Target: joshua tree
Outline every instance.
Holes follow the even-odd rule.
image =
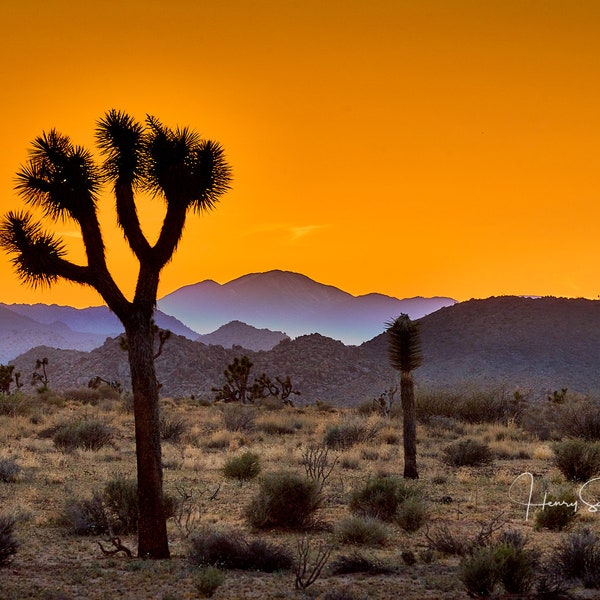
[[[10,385],[14,380],[13,373],[14,369],[14,365],[6,365],[0,364],[0,393],[7,394],[10,392]]]
[[[18,275],[24,282],[35,286],[52,284],[61,278],[95,288],[123,324],[126,332],[133,395],[138,479],[139,515],[138,553],[139,557],[168,558],[169,551],[162,497],[162,472],[159,419],[158,386],[155,372],[153,342],[153,320],[160,271],[171,258],[181,238],[188,210],[199,212],[212,208],[230,184],[230,169],[219,144],[203,139],[187,128],[172,130],[150,115],[143,124],[124,113],[112,109],[97,123],[96,140],[105,161],[99,167],[88,150],[72,144],[68,137],[52,130],[34,140],[29,162],[17,173],[17,190],[27,204],[41,209],[45,219],[56,222],[71,219],[80,227],[88,264],[79,265],[69,261],[63,240],[50,233],[29,212],[8,212],[0,225],[0,244],[10,254]],[[106,261],[104,241],[97,216],[97,202],[103,183],[111,184],[116,203],[116,220],[140,266],[133,300],[127,299],[110,274]],[[135,202],[135,192],[143,190],[163,199],[166,205],[165,217],[156,243],[151,245],[142,231]]]
[[[391,366],[400,372],[400,390],[403,418],[404,478],[418,479],[416,456],[416,417],[414,395],[414,385],[412,371],[422,364],[422,356],[420,346],[420,338],[418,324],[411,321],[407,314],[402,314],[393,321],[387,323],[388,347]]]
[[[49,379],[47,374],[46,367],[49,361],[45,356],[44,358],[36,360],[36,364],[34,372],[32,373],[31,384],[36,385],[37,383],[41,384],[37,391],[43,392],[48,390]]]
[[[299,391],[293,389],[293,385],[289,376],[284,379],[276,376],[277,386],[265,372],[254,380],[251,386],[249,382],[249,377],[253,364],[245,354],[241,358],[235,357],[233,363],[229,364],[224,372],[226,383],[221,387],[213,387],[211,391],[216,392],[215,401],[250,403],[272,396],[279,399],[283,404],[293,407],[293,401],[288,397],[292,394],[300,395]]]
[[[238,402],[245,403],[252,400],[252,396],[248,381],[251,369],[253,364],[246,355],[240,357],[235,357],[233,363],[229,364],[225,370],[224,375],[226,379],[226,384],[220,388],[212,388],[212,392],[216,392],[215,400],[221,400],[225,402]]]

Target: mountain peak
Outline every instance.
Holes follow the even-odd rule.
[[[220,286],[209,280],[181,288],[159,300],[161,310],[176,317],[198,332],[207,333],[231,321],[241,321],[254,327],[286,332],[293,337],[316,332],[352,344],[360,343],[373,337],[383,330],[386,322],[401,313],[407,313],[414,319],[456,302],[449,298],[426,299],[418,298],[403,300],[377,293],[355,296],[334,286],[319,283],[302,274],[278,269],[265,272],[249,273]]]
[[[270,350],[283,340],[291,339],[284,333],[280,331],[272,331],[266,328],[258,329],[239,320],[235,320],[220,327],[215,331],[211,333],[198,336],[197,341],[209,345],[218,345],[226,348],[230,348],[236,345],[253,351]]]

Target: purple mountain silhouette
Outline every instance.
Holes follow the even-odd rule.
[[[413,320],[447,306],[455,304],[454,300],[445,297],[400,299],[376,293],[359,296],[354,296],[333,286],[321,284],[301,274],[278,270],[268,272],[248,274],[222,285],[210,280],[183,287],[159,300],[158,305],[162,311],[172,315],[199,333],[207,333],[236,319],[255,327],[281,331],[292,337],[316,332],[349,344],[359,344],[376,336],[385,329],[385,323],[402,313],[408,314]]]

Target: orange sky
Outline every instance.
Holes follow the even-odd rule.
[[[399,297],[445,295],[460,300],[504,294],[524,294],[596,297],[600,294],[600,39],[600,3],[596,0],[267,0],[97,0],[3,0],[0,27],[2,94],[0,162],[0,212],[23,207],[13,190],[13,178],[35,136],[53,127],[91,148],[96,120],[113,107],[142,118],[150,112],[169,125],[188,125],[223,144],[234,171],[233,187],[213,213],[190,217],[180,250],[162,276],[160,296],[208,277],[222,283],[246,273],[278,268],[296,271],[355,294],[377,291]],[[87,305],[101,303],[97,294],[69,284],[35,292],[19,284],[5,255],[0,256],[1,301]],[[115,276],[125,289],[131,289],[132,261],[114,225],[111,197],[102,206],[102,220]],[[148,200],[142,205],[146,225],[152,230],[161,221],[162,202]],[[76,228],[67,222],[54,226],[74,242],[74,258],[78,252]]]

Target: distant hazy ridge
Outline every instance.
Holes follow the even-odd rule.
[[[543,390],[567,387],[573,391],[600,392],[600,302],[580,299],[499,297],[465,302],[439,310],[421,319],[424,364],[414,374],[418,386],[449,387],[469,382],[484,386],[504,387],[511,392],[517,388],[534,390],[539,395]],[[222,372],[226,365],[243,352],[254,362],[256,374],[289,375],[302,394],[302,401],[326,400],[342,405],[352,405],[377,395],[396,381],[397,374],[389,368],[385,335],[380,335],[359,346],[349,346],[318,334],[282,341],[270,351],[255,352],[206,345],[178,336],[169,340],[156,364],[164,396],[199,395],[211,398],[210,388],[223,383]],[[30,373],[37,358],[43,355],[49,358],[50,385],[59,388],[83,385],[93,376],[100,375],[108,379],[118,379],[127,385],[129,379],[126,355],[118,347],[117,340],[110,340],[90,353],[37,347],[14,361],[23,373]]]

